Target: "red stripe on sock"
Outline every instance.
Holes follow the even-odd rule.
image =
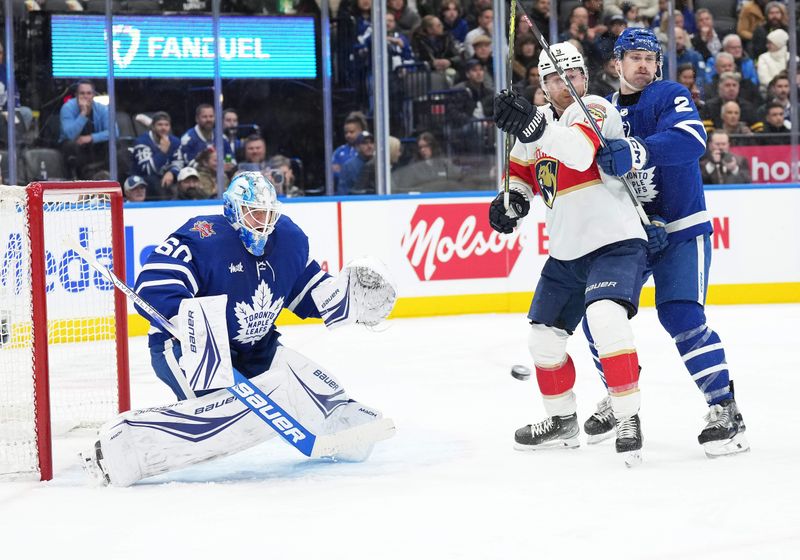
[[[551,396],[559,395],[573,388],[576,376],[574,364],[570,356],[567,354],[567,359],[562,365],[555,368],[543,368],[536,366],[536,374],[539,387],[542,395]]]
[[[635,351],[630,353],[617,355],[610,357],[600,359],[609,389],[613,392],[622,392],[634,388],[638,385],[639,373],[638,355]]]

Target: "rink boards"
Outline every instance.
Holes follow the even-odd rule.
[[[526,312],[546,256],[548,240],[544,222],[544,205],[536,202],[520,230],[507,237],[491,230],[486,216],[493,193],[478,192],[436,195],[294,199],[284,202],[283,212],[302,227],[309,237],[312,255],[333,275],[352,259],[365,254],[379,257],[393,272],[400,298],[392,316],[401,317],[490,312]],[[710,277],[709,303],[724,304],[800,302],[800,244],[794,224],[800,201],[800,185],[706,187],[706,199],[715,232],[713,238],[714,252]],[[218,200],[195,203],[165,203],[133,204],[125,208],[128,281],[132,283],[147,255],[183,222],[197,215],[222,213]],[[139,316],[131,316],[131,334],[145,334],[146,326]],[[643,293],[642,305],[653,305],[652,282]],[[286,311],[278,321],[285,324],[298,321]]]

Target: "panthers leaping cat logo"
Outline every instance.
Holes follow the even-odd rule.
[[[555,158],[544,157],[536,161],[535,168],[536,179],[543,199],[545,203],[549,208],[553,207],[554,202],[557,192],[557,184],[558,162]]]

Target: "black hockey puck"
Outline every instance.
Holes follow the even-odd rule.
[[[511,375],[516,379],[523,381],[528,380],[531,374],[531,369],[523,365],[514,365],[511,369]]]

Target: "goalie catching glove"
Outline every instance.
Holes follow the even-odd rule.
[[[379,260],[369,257],[363,257],[350,262],[341,272],[338,277],[328,279],[312,290],[311,295],[327,328],[334,328],[342,325],[356,323],[372,326],[377,325],[388,317],[396,301],[397,289],[386,268]]]

